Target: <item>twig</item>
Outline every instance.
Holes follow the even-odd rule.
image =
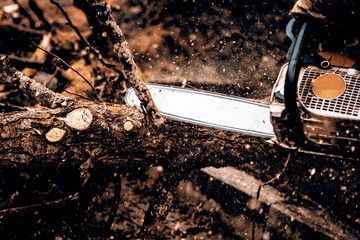
[[[261,191],[264,186],[269,184],[275,181],[276,180],[278,180],[285,171],[288,164],[290,160],[292,153],[290,152],[289,151],[288,156],[285,162],[282,170],[275,175],[276,176],[267,181],[260,184],[258,188],[257,193],[256,199],[259,200],[260,195]],[[256,238],[255,233],[256,235],[255,227],[256,229],[256,224],[255,220],[253,220],[252,225],[252,240],[255,240]]]
[[[292,152],[289,152],[286,160],[284,164],[283,169],[279,172],[271,179],[265,182],[261,183],[258,189],[257,194],[257,199],[259,199],[261,190],[264,186],[269,184],[280,178],[285,171],[290,160],[292,155]]]
[[[62,13],[64,17],[65,17],[68,22],[67,24],[73,29],[81,40],[82,41],[86,43],[86,45],[90,47],[90,43],[84,38],[80,32],[80,31],[72,22],[67,13],[61,6],[58,2],[54,0],[50,0],[50,4],[51,3],[57,7]]]
[[[85,94],[89,96],[93,101],[97,101],[98,99],[98,98],[97,94],[94,94],[94,93],[87,90],[82,90]]]
[[[62,90],[65,92],[72,95],[77,96],[88,101],[92,101],[94,99],[87,98],[79,94],[73,93],[69,91],[65,90]]]
[[[97,100],[100,100],[97,96],[95,88],[92,85],[84,76],[75,69],[72,67],[66,62],[58,56],[52,53],[41,47],[32,41],[30,42],[32,43],[38,48],[54,57],[60,61],[73,71],[77,74],[91,87],[94,94],[97,98]],[[89,97],[91,97],[90,95]]]
[[[43,203],[35,204],[27,206],[16,207],[7,209],[4,209],[0,210],[0,216],[3,215],[8,214],[12,214],[24,212],[29,210],[43,207],[56,205],[65,203],[69,201],[73,201],[79,199],[79,197],[76,193],[76,195],[71,195],[67,197],[52,201],[45,202]]]

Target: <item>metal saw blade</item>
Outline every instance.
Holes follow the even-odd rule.
[[[155,84],[147,84],[154,101],[160,112],[167,118],[203,126],[243,133],[252,136],[258,136],[266,138],[270,138],[274,137],[273,128],[270,121],[270,116],[269,105],[250,101],[243,98],[234,97],[205,91],[194,90]],[[130,89],[126,95],[126,103],[130,106],[135,106],[141,109],[139,100],[136,96],[134,90]]]

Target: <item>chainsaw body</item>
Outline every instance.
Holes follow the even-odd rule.
[[[287,30],[288,34],[293,41],[290,51],[289,63],[285,64],[281,69],[272,92],[270,110],[271,122],[273,126],[275,135],[274,141],[283,147],[293,149],[299,149],[303,151],[324,155],[328,155],[343,156],[356,159],[360,151],[360,76],[359,71],[351,67],[347,67],[332,66],[330,62],[318,55],[309,61],[315,54],[307,52],[306,45],[306,33],[299,32],[298,38],[296,40],[288,28]]]

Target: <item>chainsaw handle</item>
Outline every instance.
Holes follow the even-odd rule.
[[[289,50],[289,56],[291,56],[294,48],[294,46],[296,42],[296,38],[293,32],[294,27],[296,22],[296,21],[294,18],[290,20],[286,27],[286,33],[288,37],[289,37],[292,42]]]
[[[295,141],[296,144],[299,144],[301,139],[302,139],[303,133],[301,121],[297,103],[297,84],[300,70],[303,63],[304,58],[306,51],[306,42],[308,34],[308,23],[304,22],[299,32],[295,42],[293,42],[290,54],[290,60],[288,65],[288,69],[286,74],[284,90],[284,96],[285,108],[287,113],[289,132],[289,141]],[[290,24],[289,29],[291,28],[291,34],[289,37],[293,40],[294,36],[292,33],[292,29],[295,22],[291,20]]]

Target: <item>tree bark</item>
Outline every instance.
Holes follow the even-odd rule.
[[[38,82],[26,76],[22,73],[18,71],[10,65],[6,57],[0,57],[0,83],[10,84],[15,87],[22,91],[29,96],[33,98],[40,104],[45,107],[51,108],[64,107],[72,105],[74,101],[58,93],[56,93],[47,88]]]
[[[78,167],[83,163],[90,160],[95,166],[104,165],[111,165],[125,171],[136,168],[140,165],[150,166],[152,164],[164,165],[170,168],[183,171],[189,168],[199,168],[209,166],[222,166],[241,163],[250,159],[265,159],[269,156],[273,156],[275,152],[261,140],[247,137],[234,133],[226,133],[222,131],[197,127],[177,122],[170,122],[160,131],[148,122],[145,115],[133,107],[117,104],[74,101],[50,90],[19,72],[9,65],[6,59],[0,58],[0,81],[17,87],[34,98],[42,105],[49,108],[31,109],[24,111],[0,114],[0,167],[30,167],[71,165]]]
[[[94,158],[105,163],[111,163],[112,159],[116,159],[117,164],[124,164],[130,160],[131,148],[135,148],[137,139],[142,133],[141,127],[144,119],[144,115],[135,109],[126,106],[106,104],[82,103],[78,103],[69,107],[54,109],[32,110],[14,113],[0,114],[0,152],[1,166],[11,165],[15,166],[26,165],[29,167],[40,165],[53,165],[58,166],[64,164],[78,165],[90,158]],[[128,155],[124,157],[124,151]],[[133,127],[124,128],[129,125]]]
[[[144,115],[136,109],[125,105],[114,105],[105,103],[97,104],[87,102],[85,103],[77,103],[65,108],[22,111],[22,112],[0,114],[0,167],[57,167],[62,165],[79,166],[90,158],[95,166],[104,165],[112,165],[124,171],[140,165],[163,164],[170,164],[182,169],[194,167],[199,168],[207,166],[222,166],[242,163],[246,161],[255,159],[262,160],[276,153],[260,139],[247,137],[234,133],[225,133],[219,130],[206,129],[176,122],[169,122],[163,132],[155,131],[151,126],[147,126]],[[193,141],[193,139],[201,139],[201,141]]]

